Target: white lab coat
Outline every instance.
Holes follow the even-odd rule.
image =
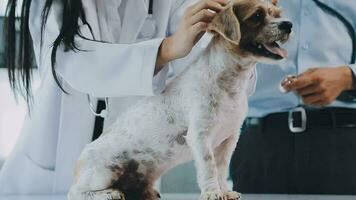
[[[26,118],[22,133],[13,152],[7,160],[0,174],[0,194],[37,194],[66,193],[72,181],[75,162],[85,145],[91,142],[95,117],[89,110],[86,93],[96,98],[109,97],[109,115],[105,122],[105,126],[109,126],[117,116],[143,96],[149,96],[160,92],[164,87],[168,71],[172,72],[181,71],[189,62],[190,58],[169,64],[157,76],[153,76],[158,49],[164,37],[174,32],[186,7],[192,4],[198,0],[154,0],[154,18],[158,28],[152,33],[144,29],[147,15],[147,3],[143,0],[83,0],[87,19],[97,40],[105,41],[106,43],[90,41],[77,38],[78,47],[88,51],[82,52],[64,52],[62,48],[58,50],[56,69],[65,89],[71,94],[63,94],[55,82],[51,73],[51,50],[50,46],[58,34],[61,23],[60,5],[55,5],[48,19],[44,39],[43,48],[40,47],[40,37],[41,11],[45,0],[32,0],[30,23],[36,58],[42,83],[35,95],[35,100],[31,115]],[[82,26],[81,32],[87,37],[92,38],[87,26]],[[142,31],[148,38],[142,39]],[[194,51],[199,52],[201,49],[195,47]],[[195,57],[193,52],[190,57]],[[96,100],[92,98],[94,105]]]

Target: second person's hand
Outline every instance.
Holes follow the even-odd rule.
[[[298,77],[288,79],[281,83],[286,91],[294,91],[297,95],[301,97],[306,105],[319,106],[325,106],[330,104],[335,101],[338,96],[344,91],[351,90],[355,89],[353,79],[353,72],[349,67],[345,66],[339,67],[333,67],[313,68],[297,76]]]

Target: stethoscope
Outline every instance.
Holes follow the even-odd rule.
[[[149,37],[153,35],[155,33],[156,29],[156,24],[153,18],[153,1],[155,0],[149,0],[148,5],[148,14],[144,26],[143,24],[144,28],[141,30],[148,30],[147,32],[143,32],[142,34],[147,37]],[[106,98],[104,99],[105,105],[105,109],[104,109],[99,113],[96,112],[93,105],[91,101],[91,98],[89,94],[87,94],[87,99],[89,106],[90,110],[94,116],[99,117],[105,118],[108,116],[109,110],[109,106],[108,99],[110,98]]]
[[[351,23],[339,12],[322,2],[318,0],[313,0],[320,8],[326,11],[326,13],[329,13],[334,16],[342,22],[347,29],[351,38],[352,42],[352,53],[350,61],[350,64],[355,64],[356,56],[356,32]]]
[[[347,29],[352,41],[352,52],[350,60],[350,64],[355,64],[356,56],[356,32],[352,25],[341,13],[327,5],[322,2],[318,0],[313,0],[320,8],[326,11],[326,13],[329,13],[334,16],[342,22]],[[354,103],[356,102],[355,95],[354,97],[355,94],[350,95],[352,94],[345,92],[343,92],[338,98],[338,100],[345,102]]]
[[[155,33],[156,33],[157,29],[156,23],[153,17],[153,0],[149,0],[148,5],[148,14],[146,18],[145,23],[144,23],[140,33],[141,35],[141,39],[146,40],[152,38]]]
[[[152,17],[153,13],[153,0],[149,0],[148,13],[148,15]]]
[[[356,58],[356,32],[352,25],[341,13],[322,2],[318,0],[313,0],[316,4],[319,7],[328,13],[334,16],[342,22],[347,29],[349,34],[352,41],[352,49],[351,56],[349,64],[355,64]],[[343,92],[338,98],[339,102],[340,101],[351,103],[355,103],[356,101],[355,94],[351,94],[346,92]],[[283,92],[284,92],[282,88],[279,89]]]
[[[94,116],[99,117],[106,118],[108,114],[109,110],[108,98],[106,98],[104,99],[105,105],[105,109],[101,110],[100,114],[99,112],[98,114],[94,109],[94,107],[91,101],[90,95],[88,94],[87,93],[87,98],[90,110]]]

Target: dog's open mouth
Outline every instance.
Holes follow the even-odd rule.
[[[248,45],[248,50],[252,52],[261,56],[267,57],[278,60],[285,58],[288,56],[288,52],[280,46],[279,41],[275,41],[271,43],[256,43]]]

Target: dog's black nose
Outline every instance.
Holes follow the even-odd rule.
[[[278,27],[279,29],[284,31],[288,33],[291,33],[293,25],[291,22],[287,21],[284,21],[280,23]]]

